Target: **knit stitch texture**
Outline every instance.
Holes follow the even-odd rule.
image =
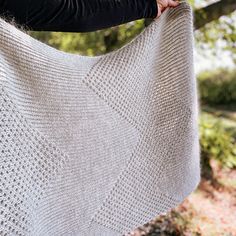
[[[154,21],[130,42],[113,52],[93,57],[63,52],[37,40],[21,30],[0,18],[0,235],[56,236],[61,235],[90,236],[121,236],[148,222],[160,214],[165,213],[179,204],[198,186],[200,179],[200,159],[198,127],[198,97],[193,65],[193,16],[191,6],[185,2],[176,7],[166,9],[159,18]]]

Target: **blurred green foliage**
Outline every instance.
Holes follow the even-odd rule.
[[[217,68],[216,70],[212,71],[207,71],[201,72],[198,76],[198,83],[200,95],[202,102],[205,103],[212,105],[226,104],[228,105],[232,104],[236,104],[236,72],[235,70],[231,70],[224,68]]]
[[[141,19],[105,29],[95,31],[91,32],[80,32],[76,33],[72,32],[59,32],[37,31],[30,31],[29,34],[33,37],[59,50],[67,52],[74,53],[82,55],[93,56],[107,53],[121,47],[127,43],[140,33],[144,29],[145,25],[144,19]]]
[[[218,160],[222,165],[227,167],[232,168],[236,167],[236,139],[233,134],[233,130],[226,128],[221,120],[213,117],[213,116],[204,113],[200,117],[199,127],[200,135],[201,155],[203,168],[209,171],[210,169],[209,162],[211,158]]]
[[[210,163],[210,159],[213,158],[217,160],[224,166],[231,168],[236,168],[236,140],[235,129],[229,127],[228,124],[215,114],[216,115],[211,115],[204,112],[200,119],[200,127],[199,125],[200,132],[201,154],[202,167],[204,174],[209,174],[211,171]],[[212,106],[220,105],[226,108],[227,107],[234,106],[236,103],[236,73],[235,69],[222,68],[218,68],[213,70],[204,71],[197,75],[198,82],[199,92],[202,105],[206,104]]]
[[[217,56],[220,61],[222,57],[221,51],[227,51],[232,59],[232,60],[236,65],[236,49],[235,45],[236,35],[236,11],[234,11],[230,14],[221,16],[218,19],[206,24],[205,26],[199,29],[194,31],[195,46],[200,54],[207,56],[206,52],[208,52],[210,48],[212,55]],[[215,1],[207,0],[209,1],[198,1],[202,3],[206,2],[206,5],[210,4]],[[225,7],[227,8],[227,3],[225,3]],[[215,13],[217,14],[217,10]],[[197,15],[194,17],[198,17]]]

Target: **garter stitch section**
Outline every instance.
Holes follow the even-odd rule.
[[[93,57],[63,52],[41,42],[0,18],[0,235],[54,236],[63,235],[88,236],[121,236],[148,222],[160,214],[165,213],[179,204],[198,186],[200,179],[200,157],[198,129],[198,101],[197,86],[193,68],[193,13],[189,4],[184,2],[175,8],[169,8],[130,42],[121,48],[106,54]]]

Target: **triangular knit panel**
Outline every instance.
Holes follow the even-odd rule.
[[[0,235],[21,235],[44,236],[64,235],[87,236],[121,236],[148,222],[160,214],[168,211],[182,202],[198,186],[200,179],[200,157],[198,127],[198,105],[197,86],[193,68],[193,14],[189,3],[183,2],[178,7],[166,9],[161,16],[144,29],[138,36],[121,48],[107,54],[93,57],[79,55],[63,52],[49,46],[33,38],[0,18]]]

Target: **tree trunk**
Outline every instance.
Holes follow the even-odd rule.
[[[195,30],[196,30],[202,27],[206,24],[212,21],[219,19],[221,16],[230,14],[231,13],[236,10],[236,0],[221,0],[221,1],[211,4],[205,7],[200,9],[196,9],[194,12],[194,24]]]

